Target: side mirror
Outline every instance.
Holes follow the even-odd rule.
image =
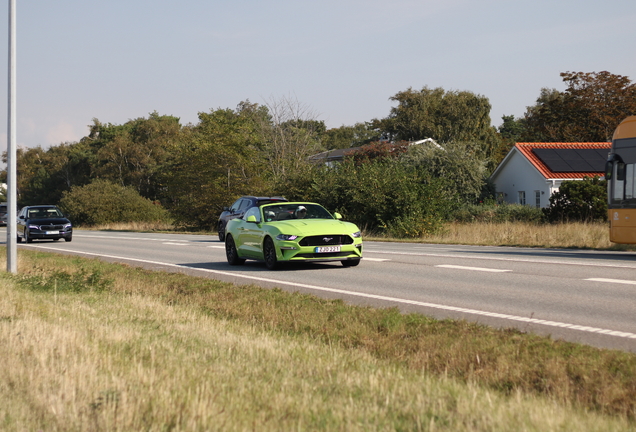
[[[253,215],[249,215],[246,221],[246,222],[251,223],[257,223],[257,220],[255,216]]]
[[[25,219],[25,216],[24,215],[20,215],[19,218],[20,219]]]
[[[334,215],[335,219],[340,220],[342,219],[342,215],[337,212],[336,212],[332,215]]]

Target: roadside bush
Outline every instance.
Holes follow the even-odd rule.
[[[558,192],[555,192],[550,198],[550,206],[544,210],[545,218],[551,222],[559,222],[578,221],[582,222],[607,221],[607,182],[597,177],[591,178],[586,176],[583,180],[563,181]]]
[[[515,222],[540,223],[544,221],[544,214],[542,209],[525,205],[504,203],[502,204],[486,204],[466,205],[459,209],[454,215],[453,219],[457,222],[465,223],[476,222],[492,223]]]
[[[140,196],[138,192],[130,187],[125,187],[103,180],[96,180],[89,184],[79,187],[74,187],[64,193],[59,205],[62,210],[69,215],[74,224],[88,226],[120,222],[164,222],[169,220],[168,212],[160,205]]]
[[[413,167],[406,166],[398,160],[383,159],[358,164],[351,160],[346,160],[332,168],[326,167],[316,173],[311,192],[306,199],[318,201],[330,210],[340,212],[345,219],[353,222],[367,231],[379,231],[398,237],[417,237],[436,232],[440,229],[455,205],[455,196],[449,197],[441,179],[433,178]]]

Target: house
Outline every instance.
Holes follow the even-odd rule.
[[[493,173],[490,178],[495,185],[498,202],[516,203],[539,207],[548,207],[551,194],[559,190],[561,182],[567,180],[580,180],[585,177],[604,176],[604,169],[606,160],[611,147],[611,142],[601,142],[599,143],[517,143],[506,156]]]
[[[351,148],[329,150],[310,156],[308,160],[315,163],[323,163],[329,166],[333,166],[334,163],[342,161],[348,155],[364,147],[349,147]],[[443,149],[436,141],[431,138],[425,139],[408,143],[409,146],[420,145],[426,144],[439,149]]]

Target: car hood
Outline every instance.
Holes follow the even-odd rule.
[[[70,223],[70,221],[66,218],[35,218],[33,219],[29,219],[26,221],[30,224],[39,225],[57,225]]]
[[[301,220],[289,220],[272,222],[268,223],[275,226],[284,234],[305,236],[329,234],[351,234],[360,230],[354,223],[337,220],[319,219],[303,219]]]

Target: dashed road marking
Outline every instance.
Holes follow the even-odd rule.
[[[510,272],[513,270],[501,269],[486,268],[476,267],[472,267],[453,265],[437,265],[434,267],[445,268],[453,269],[468,270],[474,271],[491,272],[499,273],[506,272]]]
[[[636,281],[628,280],[611,279],[603,278],[589,278],[583,280],[591,281],[609,283],[628,284],[632,285],[636,285]]]

